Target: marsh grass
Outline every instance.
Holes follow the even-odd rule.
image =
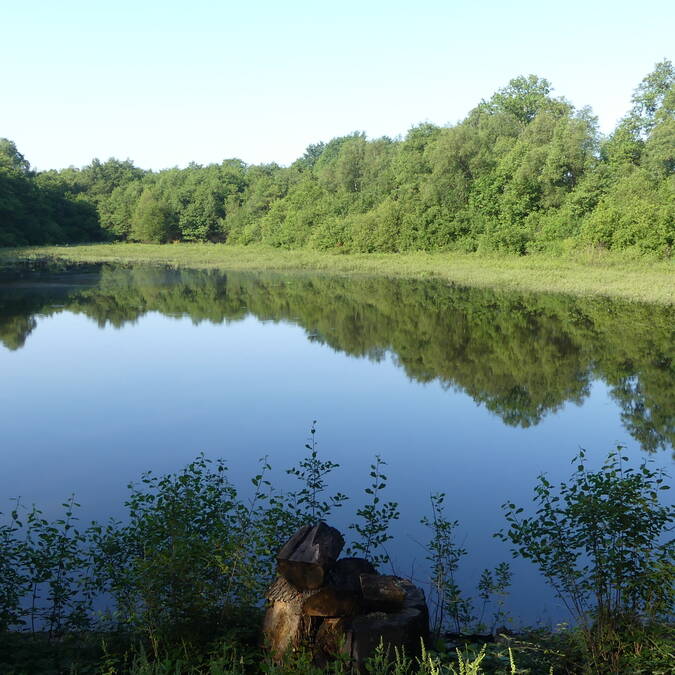
[[[304,249],[288,250],[259,245],[245,246],[183,243],[172,245],[114,243],[71,246],[56,246],[0,250],[0,265],[22,260],[49,258],[74,262],[110,262],[126,264],[137,263],[205,269],[300,272],[308,272],[350,276],[357,275],[409,278],[435,278],[462,285],[510,290],[563,293],[579,296],[605,296],[665,305],[675,304],[675,262],[626,252],[612,253],[595,249],[578,250],[559,257],[537,254],[525,256],[486,254],[466,254],[457,252],[373,254],[345,254]]]

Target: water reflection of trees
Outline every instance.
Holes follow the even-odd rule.
[[[548,295],[518,294],[455,287],[435,281],[262,275],[140,267],[128,268],[105,266],[95,271],[86,270],[87,284],[75,273],[59,284],[35,283],[0,290],[0,340],[9,349],[19,349],[35,326],[35,316],[67,311],[82,313],[103,326],[121,327],[150,311],[216,323],[239,320],[250,314],[262,320],[290,321],[303,327],[310,338],[352,355],[380,359],[389,351],[411,379],[424,382],[439,381],[445,386],[463,391],[511,425],[530,426],[568,402],[581,403],[588,395],[591,380],[604,379],[620,408],[625,427],[647,451],[674,445],[675,425],[674,310],[597,298],[582,299]]]

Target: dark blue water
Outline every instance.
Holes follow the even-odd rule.
[[[87,519],[122,516],[127,483],[151,468],[156,474],[180,469],[198,453],[227,458],[234,481],[242,485],[257,471],[257,459],[268,454],[279,486],[292,484],[284,470],[302,458],[310,424],[316,419],[319,453],[341,465],[331,476],[332,487],[356,497],[333,522],[345,531],[369,479],[368,467],[377,452],[387,461],[388,497],[399,502],[401,514],[389,549],[396,572],[423,581],[426,574],[424,543],[429,537],[418,520],[429,513],[429,493],[446,491],[447,516],[459,520],[458,541],[471,553],[462,563],[459,582],[468,589],[474,587],[483,568],[511,558],[507,546],[491,536],[505,524],[499,505],[508,499],[527,506],[537,474],[544,471],[555,481],[569,477],[571,457],[583,446],[596,467],[616,443],[624,444],[633,462],[651,454],[661,466],[671,464],[674,396],[672,310],[595,300],[582,301],[552,296],[518,296],[455,288],[436,282],[188,272],[140,268],[91,267],[83,269],[6,274],[0,282],[0,511],[8,512],[10,496],[40,505],[49,516],[74,491]],[[516,562],[509,610],[518,620],[552,622],[568,618],[529,562]]]

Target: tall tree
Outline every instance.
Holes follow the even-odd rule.
[[[175,231],[173,225],[169,209],[159,198],[155,190],[151,188],[146,188],[141,195],[133,215],[131,234],[132,239],[147,243],[165,243],[171,239]]]

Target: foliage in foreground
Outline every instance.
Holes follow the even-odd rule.
[[[395,252],[417,250],[506,251],[519,254],[544,251],[558,255],[577,245],[670,255],[675,239],[675,72],[671,61],[664,60],[635,89],[630,110],[607,139],[599,135],[597,120],[588,108],[576,109],[562,97],[553,97],[551,84],[544,78],[519,76],[477,106],[456,126],[439,127],[427,122],[411,128],[404,139],[368,139],[360,132],[314,144],[288,168],[273,164],[250,167],[236,158],[217,164],[156,172],[140,170],[129,160],[94,161],[84,168],[34,173],[11,141],[0,141],[0,247],[106,238],[148,242],[193,241],[264,242],[276,247],[367,252]]]
[[[570,481],[561,483],[557,491],[544,475],[539,476],[533,501],[537,509],[533,516],[520,516],[524,509],[509,501],[503,505],[510,529],[497,535],[513,545],[513,555],[532,559],[576,621],[590,660],[596,669],[620,673],[621,665],[639,655],[644,626],[672,613],[675,582],[675,539],[664,539],[672,529],[675,518],[675,507],[662,505],[659,500],[659,492],[670,488],[663,469],[654,469],[644,460],[637,469],[625,466],[628,459],[618,446],[599,471],[588,469],[583,449],[572,461],[576,470]]]
[[[163,476],[145,473],[139,484],[131,484],[127,520],[79,529],[74,498],[64,503],[64,517],[49,523],[35,507],[25,510],[17,500],[8,524],[0,525],[0,667],[3,673],[38,672],[160,673],[317,672],[306,653],[291,654],[287,663],[273,666],[259,650],[260,600],[273,573],[275,551],[300,523],[327,517],[348,499],[341,492],[327,497],[327,476],[337,465],[318,456],[313,426],[307,456],[288,472],[300,480],[300,489],[283,493],[272,488],[267,459],[251,482],[251,494],[244,498],[228,479],[225,463],[200,456],[180,472]],[[371,662],[371,673],[430,673],[601,672],[666,673],[672,660],[673,542],[662,540],[675,518],[675,510],[658,502],[666,475],[644,463],[637,469],[626,468],[620,447],[597,472],[589,470],[582,451],[572,479],[555,490],[543,475],[535,488],[536,515],[522,518],[515,504],[507,503],[508,531],[499,536],[515,545],[514,553],[533,560],[578,621],[575,630],[504,637],[492,644],[452,651],[447,642],[449,629],[461,646],[463,633],[480,630],[495,633],[506,615],[504,603],[511,575],[505,563],[482,573],[477,600],[456,585],[454,574],[466,550],[457,545],[452,532],[457,524],[444,515],[444,494],[431,495],[431,516],[422,520],[431,529],[427,555],[431,564],[433,652],[424,652],[421,661],[380,651]],[[350,549],[377,562],[385,562],[389,523],[398,516],[397,504],[380,500],[387,483],[379,457],[371,467],[371,485],[365,489],[366,504],[357,509]],[[110,608],[102,613],[93,611],[102,594]],[[334,672],[343,672],[345,664],[336,663]]]

